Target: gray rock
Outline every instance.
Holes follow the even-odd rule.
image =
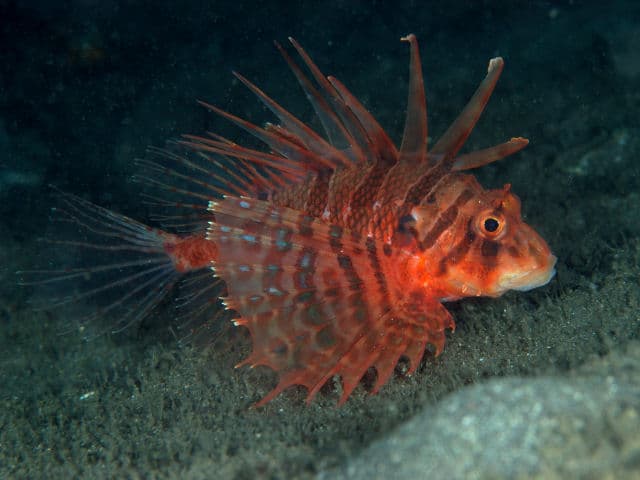
[[[320,473],[319,478],[373,479],[508,478],[640,478],[640,345],[632,344],[626,354],[616,354],[597,361],[569,378],[549,377],[532,379],[510,378],[496,380],[466,388],[444,399],[434,407],[428,408],[392,433],[372,444],[340,471]]]

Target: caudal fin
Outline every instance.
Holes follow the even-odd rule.
[[[49,310],[65,308],[74,309],[73,316],[81,328],[88,324],[101,326],[85,331],[89,337],[106,331],[118,332],[142,321],[163,301],[181,279],[190,278],[198,273],[209,276],[209,282],[198,283],[199,291],[189,290],[181,295],[183,305],[196,304],[200,314],[206,309],[205,305],[195,301],[201,296],[205,296],[207,290],[218,288],[211,272],[195,272],[198,268],[177,269],[175,256],[171,256],[171,248],[186,239],[151,227],[130,218],[93,204],[79,197],[56,191],[57,202],[52,214],[59,227],[52,238],[42,238],[39,264],[45,268],[17,272],[20,284],[33,288],[33,303],[37,309]]]

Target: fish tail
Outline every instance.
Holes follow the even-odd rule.
[[[43,237],[39,263],[47,268],[18,271],[19,283],[33,288],[32,302],[38,310],[52,310],[60,308],[81,309],[81,314],[71,316],[76,318],[89,336],[94,336],[86,330],[86,326],[99,318],[106,319],[107,330],[117,332],[139,323],[151,314],[178,284],[183,287],[177,297],[176,305],[184,307],[191,313],[195,310],[202,313],[211,306],[198,301],[209,291],[218,287],[219,283],[207,269],[210,255],[215,255],[215,246],[196,233],[178,235],[148,226],[128,217],[103,208],[76,196],[56,190],[57,202],[52,211],[54,219],[65,233],[56,232],[54,238]]]

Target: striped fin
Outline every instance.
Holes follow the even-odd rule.
[[[369,367],[375,366],[378,371],[377,391],[388,379],[401,355],[408,355],[414,371],[427,343],[434,343],[438,352],[444,343],[443,329],[453,325],[445,309],[436,301],[422,301],[419,305],[429,305],[429,310],[416,315],[417,306],[392,306],[384,274],[385,265],[378,253],[383,251],[375,240],[358,236],[338,226],[327,224],[302,212],[254,199],[227,197],[209,206],[216,220],[209,228],[208,239],[214,241],[218,249],[218,257],[214,265],[215,273],[226,280],[228,296],[223,299],[227,307],[240,313],[236,323],[248,327],[252,336],[253,352],[241,365],[265,365],[280,373],[279,384],[257,405],[263,405],[291,385],[304,385],[308,390],[308,402],[312,399],[326,381],[336,374],[341,375],[344,387],[340,403],[345,401]]]

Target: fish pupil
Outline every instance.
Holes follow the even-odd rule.
[[[494,218],[490,217],[484,220],[484,227],[487,232],[496,232],[499,227],[499,221]]]

